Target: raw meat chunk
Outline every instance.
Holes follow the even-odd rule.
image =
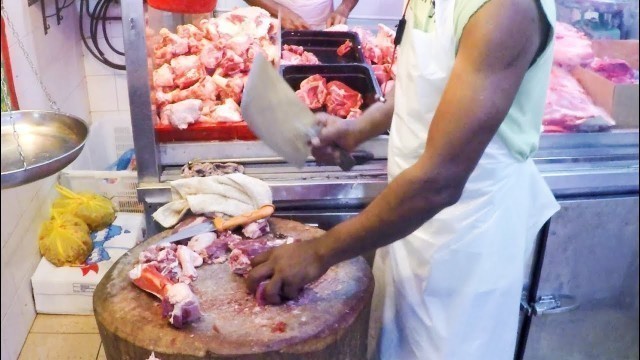
[[[588,65],[594,58],[591,40],[584,34],[571,25],[561,22],[557,22],[555,29],[554,64],[570,68],[581,65]]]
[[[348,116],[352,109],[356,108],[359,109],[363,102],[361,94],[338,81],[331,81],[327,85],[328,94],[326,100],[327,113],[344,118]]]
[[[212,118],[214,122],[238,122],[242,121],[241,112],[240,107],[231,99],[226,99],[224,104],[215,106],[212,112]]]
[[[169,318],[169,322],[176,328],[180,328],[199,319],[201,315],[198,299],[193,293],[188,285],[184,283],[178,283],[169,287],[165,297],[163,297],[162,302],[163,316]]]
[[[255,239],[268,234],[270,230],[268,222],[265,218],[251,223],[245,226],[242,231],[245,236],[251,239]]]
[[[309,52],[305,51],[303,47],[299,46],[291,45],[284,45],[281,58],[281,64],[292,65],[302,64],[307,65],[320,64],[320,62],[315,55]]]
[[[195,268],[201,266],[203,263],[203,258],[195,252],[186,246],[178,245],[176,253],[178,259],[181,267],[181,273],[179,281],[188,284],[192,281],[195,281],[197,278],[197,272]]]
[[[172,69],[168,64],[163,64],[160,68],[156,69],[153,73],[153,82],[154,86],[159,87],[169,87],[174,86],[174,77]]]
[[[327,94],[327,87],[326,79],[319,75],[314,75],[302,81],[300,88],[295,94],[311,109],[314,110],[321,108],[325,101]]]
[[[589,67],[602,76],[615,83],[622,84],[630,84],[637,83],[636,72],[626,61],[619,59],[611,59],[606,57],[604,58],[595,58]]]
[[[249,257],[240,250],[236,249],[230,253],[228,260],[229,265],[232,272],[239,275],[244,275],[248,274],[251,269],[251,263]]]
[[[190,99],[167,105],[161,110],[160,119],[161,123],[166,124],[170,124],[177,128],[182,129],[187,128],[189,124],[193,123],[199,119],[203,104],[202,100],[196,99]]]
[[[350,40],[346,40],[344,44],[343,44],[337,49],[337,53],[339,56],[343,56],[349,52],[353,46],[353,45]]]

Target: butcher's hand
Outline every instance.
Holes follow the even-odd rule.
[[[309,29],[309,25],[303,18],[293,11],[289,9],[284,7],[280,7],[281,23],[282,28],[288,30],[305,30]]]
[[[320,253],[317,245],[319,239],[284,245],[272,249],[257,256],[252,259],[252,268],[246,279],[247,287],[254,294],[261,282],[267,281],[262,297],[265,302],[274,305],[280,304],[288,300],[297,298],[305,286],[321,277],[329,269]]]
[[[326,23],[327,27],[331,27],[337,25],[346,24],[348,16],[350,12],[350,10],[343,4],[341,4],[328,18]]]
[[[338,165],[340,161],[340,155],[339,148],[349,152],[353,151],[358,146],[356,120],[347,120],[324,113],[318,113],[316,116],[316,123],[321,129],[318,137],[311,141],[312,154],[319,164],[328,165]]]

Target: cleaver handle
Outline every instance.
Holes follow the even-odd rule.
[[[262,219],[267,218],[273,214],[275,207],[272,205],[265,205],[260,208],[256,210],[237,216],[231,218],[226,220],[219,218],[214,219],[216,230],[221,231],[230,230],[235,228],[239,226],[243,226],[258,220]]]

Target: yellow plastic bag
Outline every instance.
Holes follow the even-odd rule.
[[[115,210],[110,200],[102,196],[92,193],[76,193],[58,184],[56,188],[62,196],[54,201],[52,208],[56,211],[76,216],[85,222],[88,226],[90,230],[95,231],[102,230],[111,224],[116,219]]]
[[[88,227],[84,221],[79,218],[69,214],[54,211],[52,215],[52,219],[43,224],[39,236],[39,245],[40,253],[49,261],[56,266],[80,265],[84,262],[93,249],[93,243],[90,237],[90,232]]]

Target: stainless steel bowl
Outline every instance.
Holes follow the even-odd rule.
[[[8,112],[1,112],[1,185],[2,189],[24,185],[52,175],[63,169],[76,159],[84,147],[89,131],[87,124],[83,120],[71,115],[47,111],[35,111],[26,110],[12,112],[12,115],[26,162],[27,168],[23,169],[23,163],[20,157],[17,144],[14,138],[12,123]]]

